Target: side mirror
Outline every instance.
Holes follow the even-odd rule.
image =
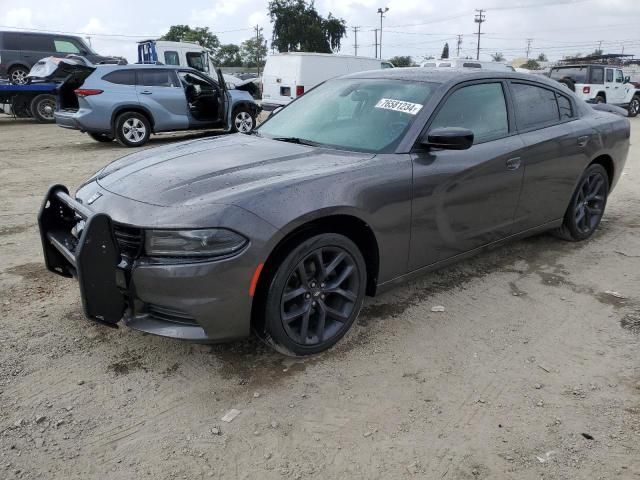
[[[624,79],[624,83],[630,83],[630,76],[626,76]]]
[[[430,148],[436,148],[454,150],[464,150],[468,149],[473,145],[474,135],[472,131],[468,129],[456,127],[446,127],[442,128],[437,128],[428,132],[422,138],[420,143],[424,146]]]

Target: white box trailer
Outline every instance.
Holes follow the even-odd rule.
[[[326,80],[339,76],[362,71],[394,67],[391,63],[383,60],[367,57],[301,52],[290,52],[270,55],[267,59],[262,78],[262,105],[265,110],[270,110],[287,104],[310,89]]]

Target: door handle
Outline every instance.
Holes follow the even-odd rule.
[[[508,170],[516,170],[520,167],[521,163],[521,158],[519,157],[516,157],[509,159],[506,161],[506,165]]]
[[[152,92],[148,90],[144,90],[139,93],[146,95],[151,95],[152,93]]]
[[[579,136],[577,142],[579,147],[583,147],[586,146],[590,138],[591,137],[587,135],[585,136]]]

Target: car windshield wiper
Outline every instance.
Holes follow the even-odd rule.
[[[271,139],[273,140],[291,143],[299,144],[303,145],[316,146],[321,145],[319,143],[304,139],[297,137],[272,137]]]

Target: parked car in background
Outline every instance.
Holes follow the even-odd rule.
[[[251,135],[235,135],[197,140],[143,151],[113,162],[84,183],[73,196],[61,184],[51,188],[43,201],[39,224],[47,269],[57,274],[78,279],[86,316],[108,324],[120,323],[150,333],[195,341],[219,341],[247,337],[252,330],[283,354],[306,355],[326,350],[343,337],[357,319],[365,294],[374,295],[405,281],[505,242],[550,230],[563,239],[575,242],[586,240],[595,232],[604,213],[607,199],[622,173],[629,148],[630,120],[593,109],[559,84],[545,77],[506,72],[401,68],[358,73],[325,82],[273,115]]]
[[[450,68],[454,69],[465,68],[473,68],[494,71],[515,71],[514,67],[500,62],[491,62],[467,59],[452,58],[450,59],[428,60],[419,65],[424,68]]]
[[[107,57],[98,54],[79,37],[60,34],[56,34],[14,31],[0,31],[0,78],[7,77],[13,84],[25,84],[30,70],[40,59],[51,56],[62,57],[71,54],[79,55],[84,57],[94,64],[127,64],[125,59],[118,57]]]
[[[618,67],[599,64],[575,64],[573,65],[561,65],[551,68],[550,73],[551,78],[563,84],[579,97],[588,102],[595,103],[606,103],[628,109],[629,116],[634,117],[640,113],[640,91],[634,84],[630,83],[629,77],[625,77],[623,70]]]
[[[216,81],[196,70],[188,68],[153,65],[97,66],[72,65],[61,60],[56,75],[60,75],[60,69],[67,79],[59,88],[58,102],[55,118],[58,125],[88,133],[95,141],[110,142],[114,139],[126,147],[137,147],[145,144],[152,133],[183,130],[220,128],[233,132],[250,133],[255,126],[259,108],[248,92],[228,89],[220,74]]]
[[[383,60],[365,57],[329,54],[300,52],[277,53],[268,56],[264,69],[262,79],[262,105],[265,110],[272,110],[287,104],[315,86],[331,78],[352,73],[369,70],[375,70],[394,67],[392,63]]]

